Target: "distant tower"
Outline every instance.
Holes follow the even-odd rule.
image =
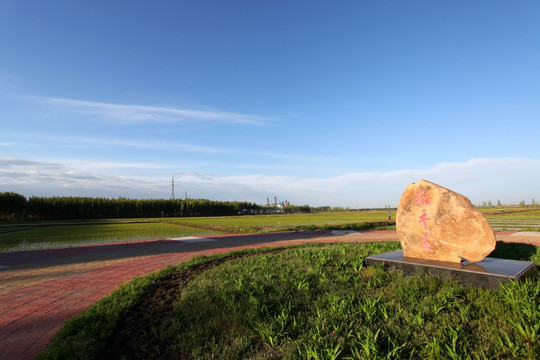
[[[174,176],[172,177],[171,188],[171,199],[174,200],[175,200],[174,185]]]

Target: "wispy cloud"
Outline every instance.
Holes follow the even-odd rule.
[[[0,169],[14,168],[19,167],[24,167],[29,168],[27,167],[48,168],[57,168],[60,166],[57,164],[47,162],[30,160],[11,157],[0,157]]]
[[[39,104],[51,107],[58,111],[61,111],[83,115],[90,115],[118,123],[125,124],[152,122],[164,123],[165,122],[198,122],[255,125],[259,126],[266,125],[272,118],[217,110],[212,111],[206,110],[156,106],[117,104],[73,99],[37,96],[20,95],[21,98]]]
[[[161,169],[168,168],[170,167],[160,164],[144,162],[117,162],[95,161],[90,161],[86,160],[82,162],[77,160],[63,160],[62,163],[66,165],[76,167],[87,170],[96,171],[94,170],[113,169],[135,169],[139,170],[152,169]]]
[[[0,146],[5,147],[19,147],[23,146],[28,147],[36,147],[39,145],[32,143],[14,142],[0,142]]]
[[[407,184],[424,178],[456,191],[470,198],[473,203],[501,200],[502,204],[515,204],[522,200],[530,202],[532,198],[540,199],[540,159],[500,158],[486,158],[452,163],[443,163],[428,169],[407,169],[385,172],[353,172],[326,178],[282,176],[245,175],[225,176],[213,173],[188,171],[175,174],[175,187],[180,193],[187,192],[190,197],[206,198],[218,200],[241,200],[264,203],[267,197],[277,196],[281,200],[287,200],[294,204],[299,204],[362,207],[396,206]],[[137,198],[167,198],[170,193],[170,169],[160,169],[144,163],[109,163],[79,166],[73,163],[50,162],[11,158],[0,158],[0,190],[5,191],[15,191],[27,195],[78,195],[116,197],[120,195]],[[120,170],[131,167],[138,168],[137,174],[125,174]]]
[[[299,170],[297,169],[314,170],[319,169],[323,163],[327,169],[335,165],[338,158],[333,156],[310,155],[291,153],[252,152],[248,150],[236,148],[226,148],[194,144],[175,141],[168,141],[140,138],[129,138],[105,136],[85,136],[66,134],[61,135],[12,132],[2,134],[8,139],[20,139],[34,141],[33,143],[22,141],[12,141],[0,142],[0,146],[10,146],[14,147],[28,146],[37,147],[47,145],[47,146],[77,148],[91,148],[100,147],[104,148],[121,147],[165,151],[184,151],[205,154],[236,154],[251,155],[258,158],[274,160],[279,163],[267,163],[263,161],[249,163],[227,162],[212,162],[205,161],[206,164],[214,166],[228,166],[240,169]]]
[[[19,133],[11,133],[10,136],[38,140],[43,144],[43,142],[53,143],[56,146],[60,145],[79,148],[84,147],[93,147],[97,146],[106,147],[127,147],[143,149],[164,150],[178,150],[205,153],[229,153],[234,151],[229,149],[171,141],[166,141],[147,139],[134,139],[114,137],[96,137],[72,135],[65,134],[61,135],[32,134],[28,133],[23,134]],[[5,145],[23,145],[24,143],[10,142]],[[37,146],[35,143],[33,146]]]

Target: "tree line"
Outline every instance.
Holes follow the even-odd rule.
[[[0,192],[0,221],[10,221],[27,219],[32,220],[73,220],[96,219],[170,217],[219,216],[266,214],[285,213],[283,214],[340,211],[346,211],[350,208],[324,206],[314,207],[306,205],[264,206],[249,202],[233,201],[216,201],[204,199],[131,199],[120,197],[116,199],[96,197],[40,197],[34,196],[27,199],[25,196],[12,192]]]
[[[22,219],[45,220],[69,220],[92,219],[119,218],[175,217],[200,216],[216,216],[265,213],[265,208],[259,205],[248,202],[213,201],[204,199],[135,199],[119,198],[115,199],[86,197],[38,197],[34,196],[27,199],[22,195],[11,192],[0,193],[0,220],[18,220]]]
[[[526,207],[526,206],[530,206],[534,207],[540,205],[534,200],[536,199],[532,198],[530,205],[527,205],[525,201],[526,200],[521,200],[519,204],[519,206]],[[478,207],[494,207],[494,206],[491,200],[487,201],[482,201],[482,205],[478,205]],[[497,207],[499,207],[503,206],[500,200],[497,200]]]

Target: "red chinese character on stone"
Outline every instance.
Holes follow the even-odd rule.
[[[429,250],[431,247],[431,243],[429,241],[429,234],[427,231],[424,235],[423,240],[423,246],[424,250]]]
[[[423,214],[419,217],[420,220],[418,222],[423,224],[424,229],[427,229],[427,220],[431,220],[427,216],[426,210],[423,210]]]
[[[417,195],[416,196],[416,203],[419,205],[430,205],[429,192],[427,191],[418,191]]]

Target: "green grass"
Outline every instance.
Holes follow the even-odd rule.
[[[328,212],[304,214],[281,214],[249,216],[207,217],[199,217],[172,219],[167,221],[198,227],[218,229],[229,232],[249,232],[272,231],[295,230],[322,228],[337,228],[346,226],[353,227],[353,226],[362,227],[363,224],[370,223],[384,222],[388,220],[387,212],[378,210],[380,211],[358,211]],[[395,219],[395,210],[392,218]]]
[[[461,285],[451,280],[419,273],[413,276],[376,267],[364,267],[365,256],[399,249],[399,243],[390,242],[351,244],[305,244],[301,246],[253,250],[199,258],[132,281],[98,302],[81,315],[68,321],[39,359],[158,358],[203,359],[534,359],[540,358],[540,279],[512,282],[496,291]],[[530,245],[498,243],[496,252],[509,258],[540,260],[539,249]],[[189,282],[181,281],[163,291],[164,285],[176,278],[182,278],[192,274]]]
[[[79,224],[56,225],[52,224],[46,226],[8,227],[0,228],[0,251],[16,251],[70,246],[82,244],[99,243],[144,239],[212,234],[217,231],[202,230],[197,228],[159,222],[117,223],[109,223],[89,224],[84,222]]]

